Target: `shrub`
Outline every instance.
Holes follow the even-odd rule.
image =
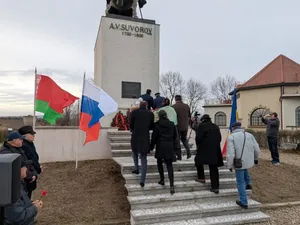
[[[7,138],[8,131],[6,129],[4,130],[5,129],[0,129],[0,143],[3,143]]]
[[[278,145],[281,146],[282,146],[283,143],[293,143],[295,144],[300,143],[300,130],[293,131],[291,130],[280,130],[279,134]],[[254,134],[253,135],[257,141],[260,147],[268,147],[266,132],[264,131],[257,131],[250,129],[246,129],[246,131],[252,134]]]

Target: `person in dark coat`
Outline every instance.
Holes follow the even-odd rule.
[[[186,104],[182,102],[182,98],[180,95],[176,95],[175,98],[176,103],[172,106],[175,110],[177,114],[177,120],[178,124],[177,126],[178,134],[178,138],[180,139],[177,143],[177,144],[176,150],[177,160],[181,160],[182,158],[181,148],[180,144],[180,140],[181,140],[187,152],[187,159],[191,158],[191,154],[189,146],[187,137],[190,120],[191,120],[190,107]]]
[[[177,137],[177,133],[176,128],[173,122],[168,119],[167,114],[164,110],[160,110],[158,115],[159,119],[154,125],[151,142],[151,151],[156,146],[155,158],[157,159],[157,163],[158,169],[160,176],[160,180],[157,184],[165,185],[164,178],[164,174],[163,163],[164,161],[167,167],[170,184],[170,192],[172,195],[175,193],[174,184],[174,176],[173,167],[172,163],[174,155],[174,145],[176,141]]]
[[[140,154],[141,162],[141,178],[140,183],[141,187],[144,187],[146,178],[147,166],[147,156],[150,152],[150,130],[152,130],[154,122],[154,114],[146,108],[148,102],[142,101],[140,104],[140,109],[134,110],[131,114],[130,124],[130,128],[132,132],[131,140],[131,144],[135,169],[131,172],[135,174],[139,174],[138,157]]]
[[[27,185],[33,183],[36,179],[38,174],[33,165],[33,161],[28,159],[23,149],[22,150],[23,141],[25,137],[20,134],[19,132],[15,131],[10,133],[9,134],[7,140],[0,149],[0,154],[6,154],[17,153],[21,155],[21,160],[25,162],[30,162],[28,163],[27,164],[27,175],[25,179],[24,178],[24,183],[26,192],[28,192],[27,187]]]
[[[27,194],[24,189],[24,185],[21,185],[21,194],[20,198],[16,203],[9,205],[5,206],[4,209],[5,224],[8,225],[34,225],[35,223],[35,218],[38,212],[42,207],[43,206],[43,202],[38,200],[33,202],[30,200]],[[27,175],[27,169],[26,164],[29,162],[21,161],[21,182],[23,182],[23,180]]]
[[[156,93],[155,96],[156,98],[154,99],[153,108],[155,110],[160,108],[164,106],[163,105],[165,98],[160,96],[160,93]]]
[[[33,130],[32,126],[23,126],[18,130],[20,134],[24,136],[25,138],[23,141],[22,150],[24,150],[25,154],[27,157],[27,159],[32,161],[33,162],[32,164],[35,170],[36,170],[39,176],[42,172],[42,168],[39,162],[39,156],[37,152],[34,144],[34,140],[36,132]],[[31,198],[32,192],[36,189],[37,185],[37,178],[34,182],[28,183],[27,184],[27,190],[29,198]]]
[[[210,191],[219,194],[219,172],[218,167],[219,167],[224,165],[221,150],[220,144],[222,139],[220,130],[218,126],[211,122],[211,118],[206,114],[204,114],[198,127],[196,134],[196,138],[197,152],[195,158],[195,165],[197,169],[197,174],[198,178],[196,181],[201,183],[205,183],[204,166],[202,165],[209,165],[210,177],[211,183],[211,187]]]
[[[152,107],[153,109],[153,97],[151,96],[151,92],[153,92],[149,89],[147,89],[146,93],[140,96],[143,100],[144,101],[148,102],[147,103],[147,109],[150,110],[151,110]]]

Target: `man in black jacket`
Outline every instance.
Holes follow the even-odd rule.
[[[6,206],[5,207],[4,212],[5,221],[7,225],[11,224],[30,225],[34,225],[34,219],[36,216],[38,212],[42,207],[43,206],[43,202],[39,200],[32,202],[27,195],[28,194],[24,191],[24,187],[25,186],[21,185],[21,194],[20,198],[16,203]],[[27,168],[26,166],[28,162],[22,161],[21,162],[21,179],[23,183],[23,179],[27,176]]]
[[[147,166],[147,156],[150,152],[150,130],[152,130],[154,123],[154,114],[150,111],[146,109],[147,104],[145,101],[141,101],[139,109],[135,110],[131,113],[130,126],[131,132],[132,130],[131,144],[135,169],[131,172],[135,174],[139,174],[138,157],[140,154],[141,162],[141,178],[140,183],[141,187],[144,187],[146,178]]]
[[[151,110],[152,107],[153,109],[153,97],[151,96],[151,92],[153,92],[149,89],[147,89],[146,94],[144,94],[140,96],[143,100],[143,101],[147,102],[147,109],[150,110]]]
[[[34,140],[36,132],[34,131],[32,126],[23,126],[18,130],[20,134],[24,136],[25,138],[23,141],[22,150],[24,150],[24,152],[28,159],[32,161],[32,164],[38,175],[41,174],[42,170],[42,167],[39,162],[39,156],[37,152],[34,144]],[[30,183],[27,184],[27,190],[29,198],[31,198],[32,192],[36,189],[37,185],[37,178],[34,182]]]
[[[266,132],[267,134],[269,149],[271,153],[272,160],[272,164],[275,165],[280,165],[280,162],[278,148],[278,142],[279,130],[280,122],[278,118],[278,114],[275,112],[271,114],[271,118],[269,119],[266,118],[266,116],[262,117],[262,122],[266,124],[267,126]]]
[[[7,140],[0,149],[0,154],[8,154],[17,153],[21,155],[21,160],[24,162],[28,162],[27,165],[27,175],[25,179],[24,180],[25,189],[27,192],[27,185],[32,183],[35,182],[38,173],[37,172],[32,164],[34,163],[28,159],[25,153],[21,148],[23,144],[24,136],[22,136],[19,132],[15,131],[9,134]]]

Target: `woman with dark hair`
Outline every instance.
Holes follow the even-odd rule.
[[[174,182],[174,176],[173,167],[172,163],[174,155],[174,144],[176,143],[177,135],[176,128],[173,122],[171,122],[168,118],[166,111],[160,110],[158,114],[159,119],[154,125],[151,142],[151,151],[156,146],[155,158],[157,159],[157,164],[160,177],[159,185],[165,185],[164,179],[164,175],[163,162],[165,162],[168,171],[168,175],[170,183],[170,192],[172,195],[175,193]]]

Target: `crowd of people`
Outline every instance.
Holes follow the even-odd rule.
[[[155,157],[157,160],[157,166],[160,178],[158,185],[165,185],[164,169],[163,164],[165,164],[167,169],[170,186],[170,192],[172,196],[175,192],[174,182],[173,161],[182,160],[181,141],[187,153],[187,159],[191,159],[191,153],[188,141],[188,131],[192,121],[194,121],[192,127],[196,133],[195,141],[197,149],[194,161],[197,173],[197,177],[194,181],[205,184],[206,180],[204,170],[204,165],[208,165],[210,174],[211,187],[210,190],[212,193],[219,194],[219,167],[224,166],[221,150],[221,142],[222,138],[220,128],[212,122],[210,116],[206,114],[202,115],[199,124],[197,119],[191,117],[190,109],[188,105],[183,103],[181,95],[175,95],[175,104],[171,106],[170,100],[161,96],[159,92],[155,94],[156,98],[154,100],[151,95],[151,90],[148,89],[131,108],[130,117],[131,143],[134,166],[133,174],[140,174],[139,157],[141,161],[141,169],[140,186],[144,187],[146,182],[147,166],[147,157],[149,153],[155,149]],[[35,132],[31,126],[23,126],[17,131],[9,132],[7,139],[0,149],[0,154],[4,154],[17,153],[21,155],[21,197],[16,203],[6,206],[4,212],[6,225],[13,224],[34,225],[38,211],[43,207],[43,202],[39,200],[32,201],[32,192],[36,189],[38,177],[43,173],[43,168],[39,162],[39,157],[34,144]],[[227,165],[230,170],[235,172],[239,198],[236,202],[241,208],[248,209],[248,204],[246,191],[252,189],[252,183],[248,170],[258,163],[260,149],[258,144],[253,135],[243,130],[241,122],[237,122],[232,125],[232,131],[227,140]],[[269,118],[262,116],[262,122],[267,125],[267,132],[269,147],[272,159],[272,164],[278,166],[280,163],[277,145],[280,124],[277,113],[272,113]],[[150,139],[150,131],[152,130],[152,136]]]
[[[5,224],[9,225],[12,224],[33,225],[36,221],[36,217],[38,212],[43,206],[43,202],[39,200],[33,201],[31,200],[32,196],[32,192],[36,189],[38,177],[43,173],[43,168],[39,162],[39,156],[36,150],[34,143],[34,138],[36,133],[31,126],[23,126],[17,131],[10,132],[8,135],[7,140],[0,149],[0,154],[11,154],[15,153],[20,154],[21,160],[21,172],[20,183],[21,181],[20,199],[15,203],[4,207]]]
[[[166,166],[170,183],[170,192],[172,196],[175,192],[174,182],[173,161],[182,160],[182,156],[180,140],[187,151],[187,159],[191,158],[191,154],[187,136],[189,126],[193,120],[191,117],[189,105],[183,103],[181,95],[175,95],[175,104],[171,106],[168,98],[161,97],[159,93],[155,93],[156,99],[151,98],[151,90],[148,89],[132,107],[130,117],[130,129],[132,133],[131,143],[133,154],[134,167],[133,174],[140,174],[138,160],[141,159],[141,171],[140,186],[145,187],[147,168],[147,157],[152,150],[156,149],[155,156],[157,160],[157,166],[160,178],[158,185],[165,185],[163,162]],[[252,189],[252,182],[248,170],[256,164],[258,164],[258,160],[260,151],[259,146],[254,136],[243,129],[241,122],[235,122],[232,126],[232,131],[227,140],[227,166],[231,172],[235,171],[237,186],[239,194],[239,198],[235,203],[246,210],[248,208],[248,204],[246,191]],[[219,195],[219,167],[224,166],[223,157],[221,151],[221,146],[222,136],[219,127],[213,123],[209,115],[205,114],[200,117],[200,123],[197,123],[192,126],[196,133],[195,141],[197,149],[194,161],[197,173],[197,177],[194,181],[205,184],[206,180],[204,170],[204,165],[208,165],[210,174],[211,186],[210,191]],[[270,120],[263,116],[261,121],[267,125],[267,132],[272,160],[273,165],[279,165],[279,156],[277,146],[277,141],[279,129],[279,121],[277,117],[277,113],[272,113]],[[149,132],[153,130],[151,139]]]

